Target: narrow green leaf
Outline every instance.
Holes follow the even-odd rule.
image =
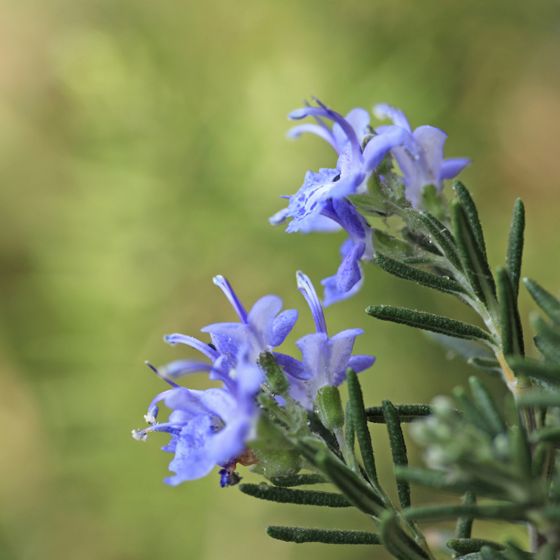
[[[399,467],[408,466],[408,461],[406,445],[403,434],[397,409],[389,400],[383,401],[383,411],[389,438],[392,454],[393,462],[395,466]],[[410,487],[407,481],[397,478],[397,490],[400,504],[404,508],[410,507],[411,503]]]
[[[477,427],[482,431],[486,432],[493,437],[495,434],[493,427],[481,413],[479,409],[469,397],[464,388],[459,386],[452,389],[452,394],[458,405],[458,407],[468,422]]]
[[[415,246],[419,249],[428,253],[431,253],[432,255],[443,256],[442,252],[434,242],[427,236],[422,233],[411,229],[407,227],[400,231],[404,239],[410,244]],[[374,246],[378,246],[374,244]]]
[[[509,234],[506,261],[507,268],[510,279],[515,300],[517,300],[522,261],[524,241],[525,215],[524,205],[521,199],[519,198],[515,201]]]
[[[383,516],[380,523],[381,537],[382,542],[388,551],[394,556],[400,560],[425,560],[429,557],[427,553],[403,531],[399,524],[398,519],[395,513],[388,511]]]
[[[385,508],[384,500],[378,494],[367,482],[325,448],[323,444],[309,438],[298,441],[297,447],[305,458],[314,466],[328,477],[331,481],[355,507],[372,516],[378,517]]]
[[[457,539],[470,539],[472,534],[472,528],[474,520],[472,516],[462,516],[457,519],[455,530],[455,535]],[[476,496],[473,492],[469,491],[464,494],[461,504],[469,506],[476,505]]]
[[[560,364],[560,328],[551,326],[548,322],[538,316],[532,320],[533,328],[537,334],[534,341],[541,354],[550,362]]]
[[[464,289],[454,280],[447,276],[434,274],[419,269],[398,261],[387,256],[377,253],[374,262],[384,270],[389,273],[400,278],[412,281],[424,286],[446,293],[457,294],[465,293]]]
[[[481,556],[483,560],[505,560],[502,554],[494,548],[485,545],[480,549]]]
[[[489,342],[493,342],[491,335],[479,327],[466,323],[442,316],[407,308],[381,305],[366,307],[366,313],[381,320],[394,322],[425,330],[459,338],[481,340]]]
[[[517,405],[522,408],[539,407],[560,407],[560,392],[547,391],[545,392],[536,390],[523,395],[517,400]]]
[[[410,483],[425,486],[431,488],[458,493],[462,493],[472,486],[453,477],[448,476],[445,472],[416,467],[395,467],[395,473],[398,480],[406,481]]]
[[[397,411],[401,423],[411,422],[419,418],[431,415],[431,406],[424,404],[405,404],[403,405],[394,405]],[[383,407],[378,406],[376,407],[369,407],[365,409],[367,420],[372,423],[385,423],[385,418],[383,414]]]
[[[536,282],[536,281],[528,278],[524,278],[523,281],[534,300],[547,315],[552,320],[557,324],[560,324],[560,301]]]
[[[560,346],[555,345],[550,338],[542,335],[537,335],[539,336],[534,337],[534,341],[535,345],[546,361],[553,364],[556,363],[560,363]]]
[[[511,450],[511,455],[514,461],[518,471],[525,479],[530,479],[532,470],[532,460],[531,449],[528,440],[527,435],[522,423],[519,418],[517,425],[511,426],[509,429],[509,438]]]
[[[457,505],[447,505],[423,506],[410,508],[404,512],[404,516],[408,519],[416,521],[430,520],[431,521],[443,521],[452,519],[462,516],[469,516],[475,519],[489,519],[519,521],[525,520],[527,516],[525,506],[507,503],[491,503],[493,504],[475,505],[469,505],[465,504]]]
[[[498,543],[484,539],[474,538],[456,538],[448,540],[447,547],[460,554],[466,554],[480,551],[483,546],[488,546],[497,550],[505,550],[504,546]]]
[[[538,442],[543,442],[560,443],[560,426],[547,426],[536,431],[531,434],[531,441],[535,443]]]
[[[352,504],[343,495],[329,492],[305,490],[294,490],[286,488],[272,486],[265,484],[254,484],[247,483],[239,485],[240,491],[250,496],[264,500],[282,503],[339,508],[351,507]]]
[[[545,381],[556,383],[560,383],[560,366],[553,365],[545,363],[529,358],[524,358],[517,356],[506,356],[506,359],[509,365],[517,375],[524,375]]]
[[[287,542],[302,543],[316,543],[333,544],[356,545],[375,545],[380,544],[379,536],[373,533],[361,531],[332,530],[309,528],[274,526],[267,527],[267,534],[271,537],[275,539]]]
[[[352,422],[354,427],[364,466],[367,475],[371,483],[378,485],[377,473],[371,437],[368,429],[362,391],[357,375],[353,370],[349,369],[347,373],[347,382]]]
[[[481,301],[488,306],[492,304],[496,297],[496,288],[485,253],[481,249],[466,214],[465,210],[461,204],[455,201],[452,206],[452,218],[454,234],[462,266],[475,293]]]
[[[484,418],[486,422],[492,429],[495,436],[506,431],[505,423],[491,396],[479,379],[473,376],[469,379],[469,383],[473,398],[480,413]]]
[[[298,474],[296,475],[288,475],[272,477],[270,480],[275,486],[286,487],[293,487],[307,485],[311,485],[323,483],[328,482],[323,476],[316,474]]]
[[[509,274],[505,269],[499,268],[497,272],[497,278],[499,313],[502,348],[504,354],[524,354],[524,346],[522,330],[516,299],[514,295]]]
[[[486,247],[482,228],[476,206],[468,190],[460,181],[456,181],[453,185],[453,188],[464,211],[471,228],[474,237],[482,253],[486,258]]]
[[[428,237],[445,256],[449,261],[452,266],[458,270],[462,270],[462,266],[457,247],[452,235],[446,226],[431,214],[424,212],[410,211],[408,215],[411,225],[412,231],[419,229],[428,236]]]
[[[537,443],[533,451],[532,472],[532,477],[535,479],[542,477],[546,473],[545,469],[547,469],[549,465],[549,461],[553,456],[553,448],[556,443],[552,444],[545,441],[538,441],[538,431],[531,434],[531,443]],[[560,432],[557,437],[555,437],[556,442],[560,443]]]
[[[499,362],[493,358],[479,357],[473,357],[468,359],[468,363],[476,367],[485,371],[496,372],[500,372],[501,368]]]

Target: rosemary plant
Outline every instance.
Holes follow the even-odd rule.
[[[210,344],[179,333],[165,337],[170,344],[187,344],[203,354],[204,360],[181,360],[155,370],[171,387],[153,400],[146,416],[149,427],[132,432],[137,439],[145,439],[149,432],[167,432],[172,439],[164,449],[172,453],[170,485],[205,476],[218,465],[222,486],[237,486],[243,493],[261,500],[335,508],[355,508],[370,521],[371,531],[332,530],[320,528],[271,526],[266,530],[273,539],[291,542],[382,546],[397,560],[469,559],[548,560],[560,558],[560,476],[556,464],[560,438],[560,301],[536,282],[521,276],[525,214],[521,199],[514,206],[504,263],[495,269],[489,262],[479,212],[467,188],[457,180],[448,195],[442,189],[444,181],[457,175],[469,161],[462,158],[443,159],[444,132],[428,125],[412,130],[403,113],[384,104],[375,108],[378,117],[391,119],[393,124],[371,128],[368,112],[357,108],[344,117],[318,102],[292,113],[293,119],[313,118],[315,122],[294,127],[292,136],[313,132],[331,144],[338,157],[337,167],[308,173],[300,190],[289,198],[289,206],[270,219],[274,224],[290,219],[288,231],[342,229],[348,233],[337,274],[322,281],[325,291],[322,304],[309,277],[299,271],[296,282],[311,311],[317,330],[296,342],[302,359],[277,352],[298,318],[295,310],[285,310],[277,296],[263,296],[248,313],[229,283],[221,275],[214,280],[230,301],[240,321],[210,325],[202,330],[210,335]],[[474,369],[468,388],[456,388],[450,397],[438,397],[430,404],[396,404],[386,400],[377,406],[366,406],[357,373],[373,366],[374,357],[351,354],[355,339],[362,331],[354,328],[329,336],[323,306],[349,297],[360,288],[363,262],[370,262],[392,275],[457,298],[479,316],[478,325],[416,309],[373,304],[365,310],[370,317],[432,332],[440,341],[462,351]],[[392,501],[378,473],[369,426],[377,422],[386,426],[396,480],[398,503]],[[489,519],[527,525],[529,544],[491,541],[475,537],[475,521]],[[541,310],[532,320],[537,358],[525,356],[525,339],[517,303],[521,283]],[[424,486],[459,495],[462,499],[420,507],[412,504],[411,486]],[[444,547],[429,543],[424,531],[425,522],[456,521],[455,534]],[[222,386],[204,391],[192,391],[176,383],[178,378],[202,370]],[[483,383],[487,373],[500,375],[510,399],[495,400]],[[424,464],[410,466],[402,426],[424,450]],[[239,465],[248,466],[265,480],[258,484],[240,483]],[[172,410],[168,422],[157,422],[160,400]],[[346,382],[349,400],[343,404],[338,387]]]

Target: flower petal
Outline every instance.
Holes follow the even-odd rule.
[[[470,160],[466,158],[450,158],[444,160],[441,166],[439,176],[439,180],[442,181],[447,179],[451,179],[457,176],[466,166],[470,164]]]
[[[278,365],[283,369],[288,376],[302,380],[310,379],[311,374],[305,370],[304,366],[302,362],[296,359],[291,356],[284,354],[275,352],[274,355]]]
[[[407,118],[402,111],[388,104],[376,104],[373,109],[374,115],[379,119],[388,119],[392,121],[395,125],[411,132],[411,128]]]
[[[363,283],[363,278],[348,291],[341,291],[338,287],[337,277],[336,275],[329,277],[322,280],[321,283],[324,287],[323,306],[326,307],[343,300],[350,298],[360,290]]]
[[[274,319],[272,326],[272,335],[269,343],[274,347],[281,345],[291,331],[297,320],[298,316],[298,310],[285,310]]]
[[[199,416],[188,423],[182,430],[180,435],[175,441],[175,455],[168,468],[176,475],[166,478],[165,482],[173,486],[185,481],[201,478],[209,474],[216,464],[212,457],[208,454],[206,448],[209,440],[212,436],[211,419],[207,416]]]
[[[441,166],[443,162],[443,155],[444,145],[448,135],[444,131],[432,126],[426,125],[418,127],[413,133],[413,136],[421,148],[423,156],[421,164],[424,167],[422,175],[424,175],[424,184],[437,184],[439,178]]]
[[[242,322],[246,322],[247,315],[245,310],[228,280],[222,275],[218,275],[213,278],[214,284],[220,288],[226,297],[233,307]]]
[[[351,356],[348,362],[348,367],[355,371],[356,373],[360,373],[360,372],[370,368],[374,364],[376,360],[375,356],[367,355],[355,355]]]
[[[197,350],[212,360],[218,359],[219,354],[217,351],[207,344],[193,337],[177,333],[166,335],[165,334],[164,341],[171,345],[182,344],[189,346]]]
[[[289,138],[299,138],[302,134],[307,133],[315,134],[327,142],[337,151],[337,145],[332,134],[327,127],[323,127],[317,124],[310,124],[306,123],[294,127],[289,130],[287,134]]]
[[[365,243],[361,242],[353,242],[350,249],[342,261],[337,271],[336,276],[337,288],[342,293],[350,291],[362,278],[362,273],[360,261],[365,249]]]
[[[263,345],[267,345],[269,340],[272,336],[273,321],[282,308],[282,300],[278,296],[272,295],[268,295],[259,299],[252,307],[247,319],[249,324]]]
[[[297,285],[298,289],[304,297],[310,309],[318,332],[326,333],[327,331],[326,323],[322,307],[314,287],[309,277],[300,271],[296,272]]]
[[[390,150],[398,146],[404,145],[410,141],[411,135],[406,129],[396,126],[387,126],[376,129],[377,135],[370,139],[364,149],[364,167],[366,171],[373,171],[381,162]]]

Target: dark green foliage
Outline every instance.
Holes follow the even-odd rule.
[[[271,526],[267,528],[267,534],[271,537],[275,539],[287,542],[302,543],[346,544],[361,545],[376,545],[381,543],[377,534],[360,531],[327,530],[323,529],[293,527]]]
[[[512,289],[515,299],[517,299],[521,269],[524,241],[525,215],[524,203],[519,198],[515,201],[509,234],[506,261],[507,270],[511,281]]]
[[[364,465],[365,470],[370,481],[376,485],[378,481],[374,455],[371,438],[367,425],[367,420],[361,387],[356,373],[351,370],[347,371],[347,378],[349,398],[350,414]]]
[[[382,512],[386,505],[382,496],[360,476],[317,442],[317,440],[306,439],[298,443],[298,447],[308,462],[324,474],[346,497],[353,505],[363,512],[373,516],[378,516]]]
[[[470,377],[469,383],[474,402],[476,403],[477,409],[485,420],[485,424],[492,430],[493,435],[497,435],[505,431],[506,427],[503,419],[493,399],[479,379],[475,377]]]
[[[551,320],[560,325],[560,300],[555,297],[541,286],[535,281],[525,277],[524,283],[534,300],[547,315]]]
[[[526,519],[526,509],[524,506],[507,503],[493,503],[481,505],[469,505],[465,504],[457,505],[443,505],[416,507],[410,508],[404,513],[405,518],[416,521],[442,521],[455,519],[459,516],[468,516],[474,519],[497,519],[515,521],[522,521]]]
[[[458,294],[464,293],[464,290],[458,282],[446,276],[438,275],[418,269],[409,265],[378,253],[373,261],[384,270],[389,273],[400,278],[412,281],[424,286],[447,293]]]
[[[398,521],[395,513],[387,511],[380,521],[381,537],[383,543],[390,553],[400,560],[424,560],[429,557],[424,550],[408,535],[404,532]]]
[[[468,190],[460,183],[453,185],[457,197],[450,208],[435,188],[426,188],[422,200],[429,212],[411,208],[396,190],[388,202],[379,183],[375,196],[356,197],[355,205],[370,215],[384,218],[390,232],[377,230],[373,235],[377,252],[374,263],[390,274],[457,297],[476,313],[485,327],[414,309],[382,305],[368,307],[366,312],[373,317],[421,329],[479,369],[498,374],[506,383],[503,390],[514,395],[509,399],[489,391],[477,376],[469,379],[470,391],[455,387],[450,398],[436,398],[432,404],[394,404],[385,399],[381,406],[366,408],[357,374],[347,371],[348,400],[344,416],[337,404],[336,421],[330,421],[321,410],[322,424],[315,413],[309,413],[308,435],[291,440],[305,461],[302,466],[320,473],[271,478],[275,486],[241,484],[242,492],[279,502],[336,507],[354,506],[374,522],[378,533],[289,527],[270,527],[267,532],[274,538],[296,543],[381,544],[397,560],[435,560],[420,528],[423,522],[456,521],[455,537],[447,542],[450,553],[456,560],[556,560],[560,551],[560,477],[556,473],[557,452],[560,442],[560,301],[531,279],[523,281],[546,316],[533,318],[536,345],[544,359],[526,358],[522,326],[517,302],[522,261],[525,220],[523,202],[515,202],[504,266],[492,276],[477,208]],[[386,424],[396,479],[399,507],[390,502],[378,476],[368,422]],[[531,526],[531,554],[508,542],[500,543],[473,537],[474,520],[498,520]],[[411,488],[414,484],[460,496],[463,500],[413,508],[411,504]],[[409,466],[403,424],[413,422],[409,433],[426,450],[427,467]],[[318,483],[328,480],[341,494],[288,489],[292,486]]]
[[[448,541],[446,546],[454,551],[462,555],[479,551],[483,546],[487,546],[496,550],[503,550],[506,548],[502,545],[485,539],[469,538],[456,538]]]
[[[460,181],[456,181],[452,186],[463,209],[473,235],[482,254],[486,257],[486,246],[483,231],[476,206],[468,190]]]
[[[535,379],[555,383],[560,383],[560,365],[547,364],[531,358],[523,358],[515,356],[506,356],[509,366],[519,375],[523,375],[531,377]]]
[[[276,486],[285,487],[294,487],[298,486],[318,484],[327,482],[323,476],[316,474],[298,474],[296,475],[271,477],[270,481]]]
[[[388,433],[391,447],[393,462],[395,466],[399,467],[408,466],[408,461],[406,445],[403,434],[397,409],[390,401],[383,401],[383,412]],[[410,486],[407,481],[402,479],[397,479],[397,488],[400,505],[404,508],[411,506]]]
[[[411,422],[419,418],[427,416],[431,414],[431,406],[424,404],[405,404],[403,405],[393,405],[397,411],[401,423],[406,422]],[[373,423],[385,423],[385,417],[383,413],[383,407],[379,406],[380,407],[370,407],[365,409],[367,420]]]
[[[454,235],[463,269],[474,292],[483,303],[490,306],[496,297],[496,289],[493,277],[484,251],[479,244],[477,237],[470,222],[466,211],[462,204],[456,201],[452,205],[452,218]]]
[[[501,339],[503,353],[509,355],[515,354],[524,355],[524,346],[522,328],[516,301],[516,296],[513,290],[510,276],[505,268],[499,268],[497,272],[497,279],[499,310]]]
[[[492,338],[490,334],[477,326],[459,321],[450,318],[421,311],[406,308],[382,305],[370,306],[365,311],[370,315],[379,319],[403,324],[413,327],[453,337],[477,340],[481,340],[491,342]]]
[[[413,231],[417,230],[426,236],[448,260],[451,266],[457,270],[461,270],[462,266],[456,244],[451,233],[444,224],[431,214],[424,212],[414,212],[410,211],[408,215],[409,226]]]
[[[240,491],[246,494],[260,499],[282,503],[288,503],[302,505],[319,506],[335,508],[350,507],[351,504],[346,497],[340,494],[320,491],[302,490],[296,490],[268,485],[263,483],[259,484],[252,484],[247,483],[239,485]]]

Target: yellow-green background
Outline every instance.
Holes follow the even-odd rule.
[[[130,428],[142,426],[146,404],[164,386],[142,365],[145,358],[159,364],[188,353],[163,345],[161,334],[178,330],[192,334],[209,322],[232,319],[232,311],[210,280],[218,272],[228,276],[247,305],[265,293],[276,293],[303,311],[296,335],[312,326],[294,282],[294,271],[301,267],[317,281],[337,268],[338,236],[291,236],[269,226],[266,218],[284,204],[278,197],[296,191],[306,169],[333,165],[333,154],[315,138],[286,142],[287,113],[313,94],[342,111],[386,100],[405,109],[414,125],[430,123],[448,131],[447,155],[472,157],[474,163],[463,175],[480,204],[493,262],[501,263],[511,203],[523,195],[529,212],[525,271],[555,290],[559,283],[560,12],[557,1],[315,0],[207,0],[3,0],[0,27],[0,555],[1,559],[58,560],[238,559],[369,558],[385,557],[374,549],[289,545],[267,540],[265,525],[277,523],[350,527],[362,521],[344,511],[317,511],[263,503],[217,486],[216,476],[173,489],[161,483],[170,457],[159,451],[163,435],[143,445],[130,439]],[[359,297],[328,310],[331,331],[358,326],[366,328],[358,349],[377,354],[378,364],[363,376],[367,400],[424,401],[464,380],[469,369],[447,358],[419,333],[366,318],[362,309],[369,303],[407,304],[466,317],[452,301],[395,280],[368,266],[366,285]],[[380,457],[387,453],[381,432],[376,432]],[[495,535],[509,534],[507,528],[497,527]],[[379,458],[388,477],[387,459]],[[524,312],[531,307],[523,295]]]

